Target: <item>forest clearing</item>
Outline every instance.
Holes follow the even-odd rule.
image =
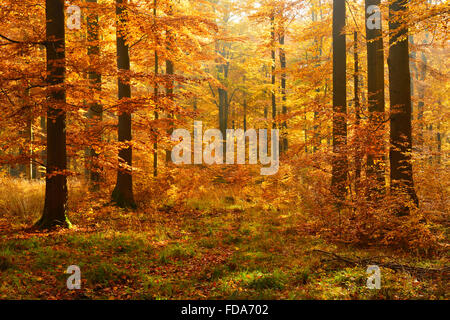
[[[357,266],[337,260],[314,250],[322,250],[355,260],[373,258],[382,263],[394,262],[429,269],[443,268],[446,263],[445,255],[425,258],[388,249],[348,247],[344,244],[331,244],[298,227],[304,224],[304,217],[296,210],[281,212],[256,208],[243,204],[226,204],[224,198],[188,199],[186,206],[143,210],[132,212],[101,205],[91,208],[89,203],[83,205],[83,193],[75,190],[71,218],[76,228],[41,234],[23,229],[40,216],[40,210],[36,211],[34,217],[16,218],[12,227],[6,216],[0,220],[1,253],[0,298],[5,299],[448,299],[448,288],[443,274],[423,274],[382,268],[382,290],[369,290],[366,286],[366,263]],[[66,268],[73,264],[79,265],[82,271],[82,290],[66,290]],[[39,209],[42,199],[28,199],[24,206]],[[32,187],[41,191],[37,193],[43,196],[42,184]]]

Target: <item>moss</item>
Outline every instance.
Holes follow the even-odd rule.
[[[49,230],[57,228],[66,228],[71,229],[73,226],[68,217],[65,213],[64,218],[64,220],[55,219],[48,216],[44,214],[41,218],[34,226],[36,228],[40,230]]]

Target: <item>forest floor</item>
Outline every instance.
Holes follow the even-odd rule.
[[[317,249],[335,253],[347,257],[389,256],[397,262],[424,267],[444,265],[443,257],[426,260],[391,252],[385,249],[366,249],[326,243],[318,237],[302,234],[297,227],[299,220],[298,215],[275,212],[262,212],[258,210],[244,210],[235,205],[224,205],[218,208],[210,208],[206,202],[192,201],[182,209],[163,208],[158,211],[142,209],[134,213],[107,206],[101,206],[72,214],[73,229],[43,233],[36,233],[0,214],[0,299],[449,299],[449,291],[443,279],[421,279],[407,273],[381,268],[381,290],[371,290],[366,287],[367,275],[365,266],[354,267],[312,250]],[[67,290],[65,269],[70,265],[78,265],[81,269],[82,286],[80,290]]]

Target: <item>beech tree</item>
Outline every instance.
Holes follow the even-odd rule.
[[[90,68],[88,72],[88,77],[92,88],[93,96],[91,97],[93,101],[90,104],[87,116],[95,123],[101,121],[103,117],[103,106],[96,100],[95,93],[100,93],[101,89],[101,85],[102,77],[98,70],[97,72],[98,66],[95,65],[99,62],[100,49],[99,42],[99,25],[98,14],[94,11],[98,8],[96,6],[92,6],[87,17],[87,34],[88,48],[87,53],[90,59]],[[88,156],[90,156],[92,162],[89,171],[89,178],[93,190],[99,190],[99,184],[101,177],[101,168],[98,159],[98,154],[94,148],[90,147],[88,151]],[[100,132],[93,132],[93,142],[97,147],[102,138]],[[97,0],[87,0],[88,3],[97,4]]]

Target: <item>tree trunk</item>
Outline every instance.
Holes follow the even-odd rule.
[[[347,127],[346,116],[347,110],[346,103],[346,37],[343,33],[345,25],[345,15],[346,11],[345,4],[345,0],[333,0],[333,151],[334,155],[332,165],[332,189],[337,199],[344,200],[346,193],[346,184],[348,172],[348,162],[346,154],[347,136]]]
[[[276,97],[275,90],[276,78],[275,74],[276,68],[276,64],[275,43],[275,20],[274,13],[272,13],[271,20],[271,48],[272,46],[271,55],[272,62],[271,75],[272,91],[271,95],[272,103],[272,128],[276,130],[276,121],[275,123],[277,111],[276,106]]]
[[[313,146],[312,150],[313,154],[318,150],[321,144],[319,118],[319,113],[316,109],[314,112],[313,125]],[[320,65],[320,60],[322,56],[323,42],[323,37],[320,37],[320,41],[315,37],[314,41],[314,45],[316,49],[316,54],[314,55],[314,59],[318,68]],[[314,3],[313,5],[312,14],[312,22],[318,22],[318,15],[316,11],[317,9]],[[320,0],[318,2],[320,14],[320,20],[323,20],[322,10],[321,8],[322,4]],[[320,87],[315,90],[317,92],[316,99],[319,99]],[[324,91],[326,97],[326,86]],[[316,101],[319,103],[321,101]]]
[[[117,181],[116,186],[112,194],[112,200],[119,206],[124,208],[127,207],[136,208],[133,194],[132,171],[132,148],[130,144],[132,137],[132,132],[131,113],[121,110],[119,111],[118,132],[118,141],[124,145],[119,148],[119,167],[117,173]],[[119,72],[118,87],[118,93],[119,103],[123,104],[127,99],[131,98],[131,94],[130,79],[127,73],[130,69],[129,48],[125,42],[125,38],[124,34],[126,29],[126,8],[127,0],[116,0],[116,14],[118,21],[116,34],[117,42],[117,64]]]
[[[155,49],[154,56],[154,73],[155,77],[154,90],[154,96],[155,106],[158,107],[158,83],[156,79],[157,76],[159,72],[159,60],[158,53]],[[153,129],[152,131],[154,135],[155,143],[154,141],[153,164],[153,176],[157,178],[158,172],[158,133],[157,131]],[[155,111],[154,114],[154,119],[157,120],[159,119],[159,115],[157,111]]]
[[[411,96],[411,91],[410,82],[411,82],[409,61],[408,30],[401,26],[397,19],[396,14],[401,13],[404,18],[406,11],[406,1],[402,0],[397,0],[389,5],[390,17],[389,25],[390,33],[390,44],[388,64],[389,68],[390,96],[391,109],[390,136],[390,162],[391,194],[400,196],[406,194],[415,205],[419,206],[419,201],[414,188],[411,151],[412,153]],[[397,214],[401,215],[405,215],[409,214],[409,206],[406,203],[397,210]]]
[[[248,131],[247,130],[247,101],[248,100],[244,99],[243,108],[244,109],[243,112],[243,120],[244,132]]]
[[[168,81],[168,82],[166,86],[166,94],[170,101],[173,101],[173,90],[174,84],[172,80]],[[172,76],[174,73],[174,65],[172,61],[168,60],[166,60],[166,75]],[[166,164],[170,162],[171,160],[171,152],[170,150],[166,150]],[[168,131],[168,135],[170,136],[172,134],[173,130],[173,121],[170,121],[170,127]],[[171,112],[168,116],[169,119],[173,119],[175,117],[174,116]]]
[[[158,84],[157,77],[159,73],[159,57],[157,49],[157,43],[155,44],[154,59],[154,74],[155,78],[154,87],[154,97],[155,107],[158,108],[158,94],[159,96],[158,89]],[[153,162],[153,176],[157,178],[158,172],[158,134],[157,130],[152,129],[151,131],[153,132],[155,141],[154,143]],[[157,0],[154,0],[154,6],[153,10],[154,22],[156,28],[157,6]],[[154,113],[154,119],[157,120],[159,119],[159,115],[156,110]],[[155,40],[156,43],[156,37]]]
[[[25,140],[29,143],[28,147],[29,155],[29,159],[25,165],[26,179],[31,180],[36,177],[36,167],[33,158],[34,153],[33,148],[34,139],[33,124],[33,110],[31,105],[26,105],[26,121]],[[28,88],[25,92],[26,101],[29,95]],[[25,102],[28,103],[28,101]]]
[[[40,153],[40,159],[41,163],[37,168],[37,177],[40,179],[45,178],[45,171],[47,160],[47,149],[46,151],[43,147]],[[41,116],[40,119],[40,130],[42,139],[40,143],[44,144],[46,140],[47,121],[45,116]]]
[[[173,102],[173,90],[174,84],[172,80],[169,80],[166,85],[166,94],[169,100]],[[168,31],[167,29],[166,34],[167,50],[170,51],[174,42],[172,34],[169,29]],[[166,75],[171,76],[174,74],[174,65],[171,60],[167,59],[166,62]],[[171,150],[166,150],[166,164],[170,163],[172,156]],[[167,133],[171,137],[173,130],[173,121],[170,121],[170,127]],[[170,7],[167,15],[170,16],[172,15],[172,7]],[[169,113],[169,119],[173,119],[174,117],[173,113]]]
[[[90,59],[90,68],[88,72],[88,76],[93,92],[100,93],[101,89],[101,80],[102,82],[101,74],[94,70],[97,64],[100,63],[97,60],[100,54],[99,39],[99,33],[98,14],[94,13],[90,13],[87,17],[87,39],[89,43],[87,52]],[[98,154],[93,147],[89,147],[88,154],[90,158],[89,175],[89,180],[91,184],[91,188],[94,192],[99,190],[99,183],[101,180],[101,173],[102,169],[98,160]],[[103,117],[103,107],[99,102],[95,101],[90,104],[87,116],[91,120],[101,122]],[[101,133],[93,133],[92,139],[96,145],[102,140]],[[87,0],[87,2],[97,4],[97,0]],[[94,94],[92,98],[95,100],[97,95]],[[96,6],[91,10],[97,10]]]
[[[286,91],[286,55],[284,47],[285,43],[285,33],[283,29],[279,39],[280,47],[280,54],[279,52],[280,59],[280,63],[282,72],[281,77],[281,83],[282,105],[282,113],[285,117],[287,113],[287,108],[286,104],[287,100]],[[287,125],[287,121],[285,119],[282,124],[282,131],[283,129],[282,135],[281,152],[286,152],[288,149]]]
[[[427,58],[424,52],[421,53],[420,73],[419,77],[420,83],[418,86],[418,95],[419,99],[417,107],[418,116],[417,120],[419,125],[418,140],[417,142],[422,152],[424,145],[424,118],[423,120],[425,101],[424,103],[425,91],[425,83],[427,72],[427,62],[428,64]],[[423,44],[426,44],[425,40]]]
[[[384,142],[385,126],[385,100],[384,77],[384,57],[382,31],[380,22],[379,29],[375,28],[371,29],[366,25],[368,84],[368,89],[369,129],[371,133],[370,141],[373,142],[367,156],[367,178],[369,181],[368,195],[370,199],[379,199],[380,195],[385,192],[385,146]],[[380,0],[365,0],[366,22],[369,17],[366,10],[371,6],[375,6],[380,7]]]
[[[66,141],[66,113],[63,106],[66,101],[66,92],[63,85],[65,80],[65,26],[64,3],[59,0],[46,0],[46,15],[47,67],[47,82],[49,86],[55,86],[49,90],[48,99],[49,104],[47,112],[47,168],[44,211],[41,219],[37,222],[36,226],[41,229],[45,229],[52,228],[56,226],[70,227],[70,223],[67,216],[67,205],[68,195],[66,171],[67,164]]]
[[[362,150],[360,134],[361,110],[359,86],[359,67],[358,44],[358,32],[355,31],[354,34],[354,97],[355,119],[355,155],[354,159],[355,165],[355,193],[358,194],[359,190],[361,176],[362,162],[363,155]]]
[[[220,130],[222,133],[223,137],[226,137],[226,131],[228,124],[228,91],[224,89],[220,88],[218,89],[219,97],[219,120]]]

